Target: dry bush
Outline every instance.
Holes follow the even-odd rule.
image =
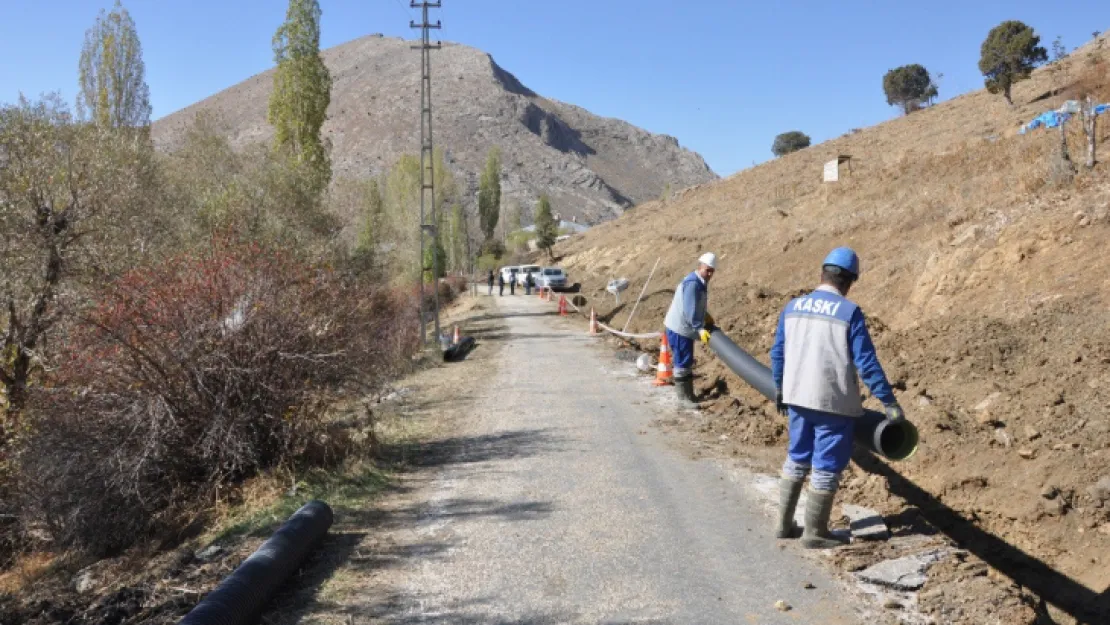
[[[178,256],[156,266],[133,270],[107,287],[97,303],[67,335],[68,355],[47,387],[32,396],[38,425],[21,458],[25,524],[45,523],[58,543],[102,554],[120,550],[144,535],[179,530],[218,486],[240,480],[265,468],[296,463],[311,438],[322,429],[321,409],[349,383],[373,384],[406,365],[416,345],[411,300],[349,280],[326,267],[309,265],[285,254],[253,244],[216,244],[203,253]]]

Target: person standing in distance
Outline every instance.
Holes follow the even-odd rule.
[[[492,297],[493,288],[495,280],[494,274],[492,270],[489,270],[487,278],[488,290],[488,294]]]
[[[698,268],[685,277],[676,288],[674,298],[664,320],[666,336],[673,358],[673,379],[680,402],[696,402],[693,386],[694,341],[700,339],[707,344],[709,340],[709,330],[713,325],[713,320],[707,311],[707,287],[716,269],[717,259],[714,253],[705,253],[698,260]]]
[[[780,500],[777,538],[790,538],[798,535],[793,517],[806,477],[810,474],[810,489],[806,508],[802,546],[813,549],[831,548],[844,543],[828,531],[828,524],[841,475],[850,460],[855,422],[863,413],[857,375],[883,404],[888,419],[894,422],[902,420],[904,416],[876,354],[862,311],[846,297],[861,272],[858,256],[851,248],[841,247],[832,251],[822,263],[821,284],[810,294],[792,300],[781,313],[771,354],[772,371],[777,393],[776,402],[779,412],[789,417],[789,447],[780,482]]]

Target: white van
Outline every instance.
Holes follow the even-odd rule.
[[[516,275],[519,270],[519,266],[505,266],[500,268],[499,272],[505,283],[506,284],[510,284],[516,280]]]
[[[539,277],[542,272],[542,267],[538,265],[523,265],[518,267],[518,271],[516,275],[517,284],[524,287],[526,276],[531,273],[533,276],[534,283],[538,284]]]

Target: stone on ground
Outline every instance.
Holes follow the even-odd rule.
[[[913,555],[881,562],[857,573],[858,577],[863,581],[898,590],[911,591],[921,588],[926,582],[926,572],[932,565],[946,557],[950,551],[942,548],[928,551]]]
[[[876,541],[887,540],[890,536],[889,530],[880,514],[876,511],[865,507],[849,504],[842,504],[841,508],[844,514],[849,517],[852,541]]]

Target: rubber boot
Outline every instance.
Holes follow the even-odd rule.
[[[845,545],[847,541],[831,534],[828,528],[828,524],[831,514],[836,491],[818,491],[810,489],[805,512],[805,526],[802,538],[802,546],[808,549],[827,549]]]
[[[694,406],[696,406],[692,376],[674,377],[674,383],[680,404]]]
[[[785,478],[780,478],[779,489],[780,493],[779,516],[776,538],[781,539],[797,538],[801,531],[794,521],[794,515],[805,481]]]

